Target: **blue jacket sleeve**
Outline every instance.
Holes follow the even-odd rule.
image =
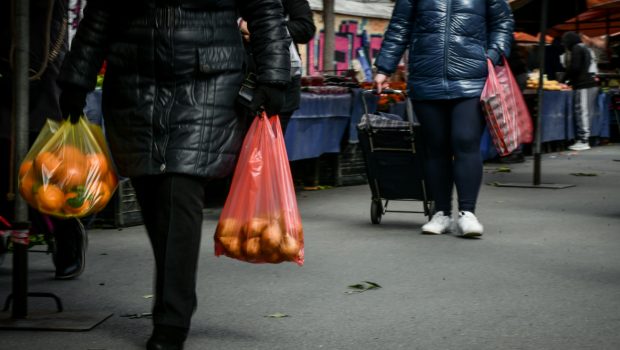
[[[394,72],[405,50],[408,46],[410,42],[411,30],[414,5],[414,0],[397,0],[393,10],[392,16],[384,37],[380,51],[375,63],[378,70],[385,73],[390,73]]]
[[[494,63],[498,63],[502,54],[507,57],[510,55],[510,51],[513,39],[514,23],[513,15],[510,6],[506,0],[487,0],[487,31],[488,35],[487,44],[487,55]]]

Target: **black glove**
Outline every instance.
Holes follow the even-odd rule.
[[[491,48],[487,50],[487,58],[490,59],[493,64],[493,65],[497,65],[503,63],[502,61],[503,61],[501,56],[499,52],[495,49]]]
[[[269,116],[275,115],[280,113],[284,105],[286,92],[286,88],[284,85],[280,86],[276,85],[261,85],[256,88],[250,108],[253,112],[258,112],[261,106],[263,107]]]
[[[77,88],[64,88],[60,95],[59,102],[63,118],[70,120],[72,124],[77,123],[81,115],[83,115],[83,110],[86,103],[86,99],[87,91]]]

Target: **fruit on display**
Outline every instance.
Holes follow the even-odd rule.
[[[557,91],[566,90],[570,88],[566,85],[561,83],[555,80],[544,80],[543,85],[544,90]],[[527,88],[530,89],[537,89],[539,85],[539,80],[529,79],[527,81]]]
[[[298,261],[303,253],[303,231],[300,226],[297,230],[290,227],[294,225],[287,225],[282,212],[277,215],[263,215],[251,218],[245,223],[233,218],[225,218],[220,220],[215,233],[216,252],[218,248],[222,249],[222,253],[230,257],[251,262],[257,262],[279,263],[285,261]]]
[[[569,86],[556,80],[548,80],[547,75],[543,75],[543,89],[553,91],[570,90]],[[534,70],[534,71],[528,74],[528,78],[526,84],[526,89],[538,89],[539,85],[540,76],[540,72],[538,70]]]
[[[54,150],[48,150],[40,152],[32,159],[27,159],[22,162],[19,173],[19,192],[29,205],[44,213],[59,217],[82,217],[100,211],[109,201],[118,183],[118,179],[112,167],[110,158],[104,153],[100,151],[92,152],[83,152],[80,148],[70,145],[63,145]]]

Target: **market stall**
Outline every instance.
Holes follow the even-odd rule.
[[[337,93],[324,94],[308,93],[302,93],[300,107],[292,116],[285,133],[285,140],[289,161],[312,158],[316,158],[325,153],[340,151],[340,143],[351,118],[351,111],[352,95],[344,91]]]

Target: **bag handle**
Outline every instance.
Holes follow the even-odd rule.
[[[414,114],[413,107],[412,103],[404,91],[395,89],[388,88],[386,89],[382,89],[382,94],[395,94],[403,96],[406,103],[406,116],[408,121],[413,125],[418,124],[417,119]],[[364,114],[369,114],[368,105],[366,101],[366,95],[372,94],[377,96],[378,92],[376,89],[367,89],[362,91],[362,101],[364,108]]]

